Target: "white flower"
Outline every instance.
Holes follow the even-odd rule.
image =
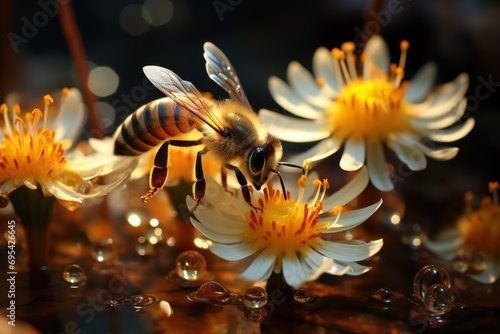
[[[3,119],[0,134],[0,195],[5,199],[12,191],[21,186],[25,186],[30,189],[41,188],[45,196],[55,196],[67,209],[74,210],[87,198],[105,195],[126,182],[137,163],[135,158],[120,158],[108,155],[96,153],[84,154],[75,144],[82,131],[86,118],[86,114],[79,89],[63,89],[61,102],[58,110],[50,110],[53,99],[49,94],[44,97],[44,113],[39,108],[21,115],[21,108],[16,104],[9,109],[5,103],[0,108]],[[95,180],[102,181],[103,177],[107,183],[101,184]]]
[[[307,174],[302,176],[299,181],[299,190],[295,195],[288,191],[286,201],[281,191],[274,188],[273,184],[269,182],[258,197],[252,199],[262,211],[252,209],[242,198],[236,197],[223,190],[216,182],[209,178],[206,197],[195,213],[195,218],[191,218],[192,224],[203,234],[214,242],[210,247],[211,252],[228,261],[238,261],[253,255],[253,263],[240,275],[243,279],[255,281],[268,279],[273,271],[277,273],[282,272],[287,284],[297,289],[306,282],[314,279],[324,272],[335,275],[360,275],[371,269],[355,262],[367,259],[378,252],[383,244],[382,239],[366,243],[358,240],[331,241],[323,239],[323,235],[349,230],[359,225],[372,215],[381,204],[381,200],[373,205],[360,209],[343,212],[342,205],[348,203],[362,192],[368,183],[368,172],[364,167],[351,182],[332,195],[324,197],[329,182],[317,180],[307,184]],[[186,201],[189,207],[195,206],[195,201],[189,196]]]
[[[498,181],[489,183],[490,190],[493,194],[493,201],[488,197],[483,198],[479,207],[476,211],[473,211],[472,204],[473,196],[469,192],[466,196],[466,209],[464,213],[457,222],[457,225],[447,229],[440,233],[434,240],[430,240],[427,236],[423,235],[423,245],[428,249],[439,257],[452,263],[453,270],[469,274],[469,276],[482,283],[494,283],[500,276],[500,206],[498,202],[497,191],[499,187]]]
[[[456,126],[450,127],[462,118],[467,104],[464,95],[468,87],[468,75],[462,72],[456,79],[433,89],[437,67],[432,63],[425,64],[411,81],[403,81],[408,42],[401,42],[401,57],[399,63],[390,65],[388,48],[381,36],[375,35],[369,40],[361,57],[362,69],[358,72],[357,68],[354,42],[343,43],[342,50],[335,48],[331,52],[323,47],[318,48],[313,57],[314,76],[296,61],[289,63],[287,74],[289,85],[275,76],[269,79],[269,89],[275,101],[283,108],[301,118],[285,116],[265,109],[258,112],[270,133],[285,141],[296,142],[319,142],[312,148],[287,160],[293,163],[300,163],[305,160],[319,161],[335,153],[344,145],[339,167],[347,171],[354,171],[366,164],[369,169],[370,180],[375,187],[382,191],[390,191],[394,187],[389,174],[384,153],[384,144],[395,153],[400,160],[411,170],[416,171],[426,168],[426,156],[440,160],[452,159],[458,152],[458,147],[435,147],[434,142],[451,142],[462,138],[470,132],[474,125],[474,118],[469,118]]]

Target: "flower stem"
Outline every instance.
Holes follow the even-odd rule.
[[[26,239],[30,272],[30,283],[31,287],[43,285],[46,283],[41,274],[48,268],[49,262],[49,249],[50,225],[55,198],[54,196],[46,197],[38,185],[38,189],[32,190],[24,186],[21,186],[9,194],[9,198],[14,208],[16,215],[21,219],[21,223],[24,228]]]

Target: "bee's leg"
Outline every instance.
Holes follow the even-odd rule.
[[[229,164],[225,164],[225,167],[235,172],[239,184],[240,184],[242,192],[245,202],[247,202],[253,209],[257,211],[257,210],[264,211],[260,208],[255,206],[251,203],[251,199],[250,192],[249,190],[247,181],[240,169],[235,166]]]
[[[170,145],[182,147],[196,146],[202,144],[201,140],[190,141],[172,140],[168,140],[161,145],[156,154],[154,160],[154,165],[151,170],[149,178],[149,185],[150,189],[146,195],[141,196],[142,201],[145,203],[163,188],[166,183],[168,174],[168,149]]]
[[[199,151],[197,154],[195,166],[195,175],[196,181],[193,187],[194,199],[197,201],[193,208],[190,209],[191,213],[195,211],[203,198],[204,198],[205,194],[206,186],[206,182],[204,176],[202,165],[202,159],[203,151]]]
[[[151,169],[149,177],[149,186],[150,188],[147,194],[141,196],[141,200],[145,203],[163,188],[167,180],[168,170],[167,166],[168,162],[168,149],[171,141],[165,141],[160,147],[156,153],[154,160],[154,165]]]

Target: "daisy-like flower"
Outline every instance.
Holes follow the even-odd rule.
[[[319,161],[335,153],[344,145],[339,167],[347,171],[357,170],[367,164],[371,183],[382,192],[394,189],[388,170],[384,152],[384,144],[396,154],[399,159],[415,172],[426,168],[426,156],[440,160],[452,159],[458,152],[458,147],[435,147],[428,142],[451,142],[462,138],[470,132],[474,125],[474,119],[470,118],[458,125],[452,126],[463,117],[466,106],[465,93],[468,87],[468,76],[464,73],[458,75],[454,81],[433,88],[437,67],[432,63],[425,64],[410,82],[404,80],[404,70],[409,42],[401,41],[401,56],[398,64],[390,64],[388,48],[384,40],[376,34],[368,42],[360,58],[361,68],[358,72],[354,42],[344,43],[341,49],[334,48],[331,52],[323,47],[318,48],[313,57],[314,76],[297,62],[291,62],[286,71],[290,86],[275,76],[269,79],[269,89],[275,101],[282,107],[302,119],[286,116],[265,109],[258,112],[270,133],[285,141],[296,142],[319,142],[310,149],[289,159],[292,163],[299,163],[304,160]]]
[[[325,196],[329,181],[316,179],[308,184],[307,173],[299,178],[299,189],[295,195],[287,190],[287,200],[284,199],[284,194],[269,182],[258,197],[253,199],[261,210],[254,210],[241,198],[228,193],[212,180],[208,179],[209,191],[191,221],[199,231],[214,242],[210,247],[211,252],[228,261],[236,261],[253,256],[253,263],[240,275],[244,279],[254,281],[268,279],[273,272],[282,274],[288,285],[296,288],[326,272],[335,275],[359,275],[371,269],[355,262],[367,259],[378,252],[383,244],[383,239],[367,242],[357,240],[345,241],[332,241],[322,238],[323,235],[349,230],[359,225],[372,215],[380,205],[382,200],[366,208],[343,212],[342,205],[348,203],[364,190],[368,182],[368,172],[364,167],[355,178],[341,189],[330,196]],[[189,196],[186,201],[189,207],[195,206],[195,201]]]
[[[43,112],[37,108],[22,115],[20,106],[16,104],[9,109],[6,104],[1,104],[0,109],[2,118],[0,136],[0,194],[5,202],[11,192],[19,187],[24,186],[31,190],[40,189],[46,197],[55,196],[60,203],[70,210],[74,210],[87,198],[105,195],[126,182],[138,162],[133,158],[119,158],[108,155],[94,153],[87,155],[75,148],[76,141],[81,134],[86,118],[86,113],[79,90],[73,88],[62,90],[62,100],[57,111],[50,107],[54,101],[50,95],[46,95],[43,100],[45,106]],[[106,184],[99,184],[94,182],[99,177],[104,177]]]
[[[427,236],[423,235],[423,243],[425,247],[434,253],[439,257],[447,261],[451,261],[453,269],[459,272],[466,273],[476,280],[482,283],[494,283],[500,276],[500,208],[497,192],[499,188],[499,182],[489,182],[489,189],[492,194],[492,198],[487,196],[482,199],[478,208],[475,211],[472,204],[474,196],[468,192],[465,197],[466,203],[466,208],[464,213],[458,220],[456,226],[448,229],[440,233],[434,240],[430,240]]]

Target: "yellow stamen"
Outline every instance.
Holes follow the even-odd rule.
[[[43,128],[47,128],[47,121],[49,110],[49,105],[53,103],[54,102],[53,98],[49,95],[48,94],[44,96],[44,103],[45,107],[44,112],[44,117]]]
[[[9,136],[12,136],[13,134],[12,130],[8,113],[8,108],[6,104],[4,102],[0,107],[0,111],[3,115],[4,121],[4,133]]]

